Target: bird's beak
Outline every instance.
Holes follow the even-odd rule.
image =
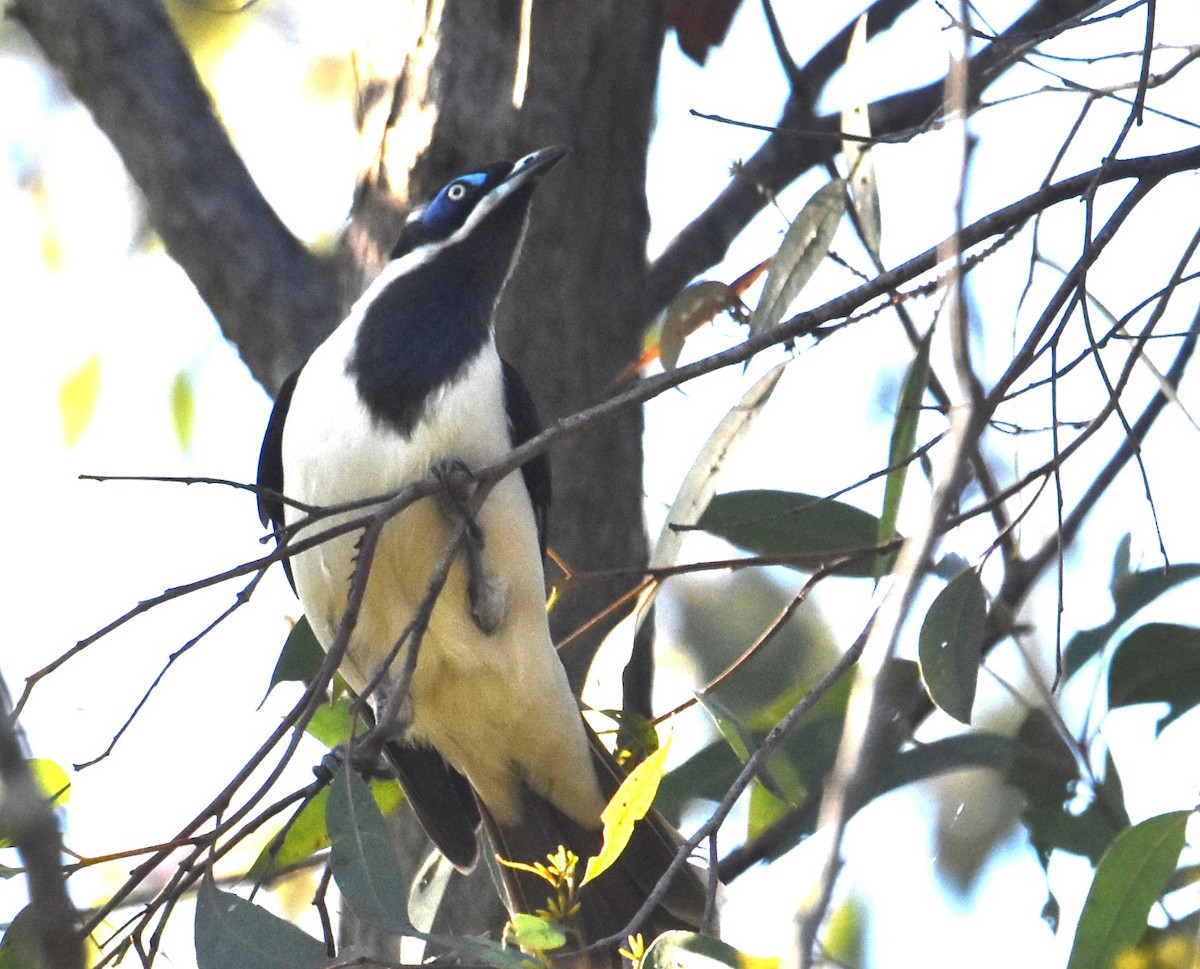
[[[558,146],[549,146],[522,157],[514,165],[504,183],[506,190],[510,192],[531,181],[539,178],[568,154],[568,149]]]

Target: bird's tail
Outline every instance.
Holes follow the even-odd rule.
[[[622,932],[654,889],[682,844],[679,834],[656,812],[652,811],[635,825],[630,841],[614,865],[578,891],[579,909],[574,921],[582,945]],[[598,852],[601,842],[601,828],[590,830],[575,822],[528,788],[525,792],[521,824],[509,826],[499,825],[481,804],[481,813],[496,852],[504,859],[528,864],[543,863],[561,847],[571,850],[580,860],[576,883],[582,878],[584,861]],[[671,929],[699,930],[703,918],[707,894],[702,873],[688,863],[676,875],[662,899],[639,930],[647,940]],[[546,880],[528,871],[502,866],[508,907],[513,912],[533,912],[547,909],[547,902],[556,892]],[[590,728],[594,763],[604,798],[611,798],[625,776]]]

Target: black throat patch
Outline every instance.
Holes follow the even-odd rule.
[[[369,305],[357,332],[347,369],[372,417],[407,438],[424,416],[431,393],[456,379],[490,339],[494,309],[509,272],[523,227],[527,200],[513,199],[496,211],[465,238],[434,253],[427,261],[391,282]]]

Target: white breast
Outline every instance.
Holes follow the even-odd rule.
[[[489,579],[502,584],[506,611],[498,631],[485,636],[470,618],[465,567],[458,561],[441,593],[422,643],[411,693],[410,740],[429,742],[464,774],[502,824],[518,810],[521,780],[581,823],[594,828],[602,804],[578,710],[548,633],[541,555],[530,499],[518,471],[494,487],[478,517],[485,541],[483,557]],[[425,411],[437,419],[419,421],[409,440],[369,417],[344,369],[354,332],[348,321],[318,349],[300,375],[288,413],[283,440],[284,489],[289,498],[320,507],[387,493],[428,476],[433,465],[454,458],[478,469],[509,452],[501,361],[490,341],[456,381],[444,388]],[[372,565],[365,597],[341,671],[352,687],[361,691],[383,666],[420,602],[448,541],[448,521],[434,499],[424,499],[402,512],[386,526]],[[360,533],[354,532],[292,557],[299,594],[317,637],[329,649],[345,608]],[[340,514],[306,528],[295,538],[300,540],[362,512]],[[393,683],[403,653],[384,680]],[[289,506],[289,525],[303,517]]]

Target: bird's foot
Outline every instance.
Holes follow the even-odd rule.
[[[442,462],[432,468],[432,473],[446,489],[440,506],[443,514],[448,518],[460,519],[466,522],[467,530],[464,544],[468,568],[468,595],[470,611],[477,628],[486,635],[491,635],[499,629],[506,611],[506,596],[503,584],[492,580],[488,575],[484,565],[483,552],[485,541],[484,531],[474,519],[468,504],[475,480],[464,462],[452,458]]]

